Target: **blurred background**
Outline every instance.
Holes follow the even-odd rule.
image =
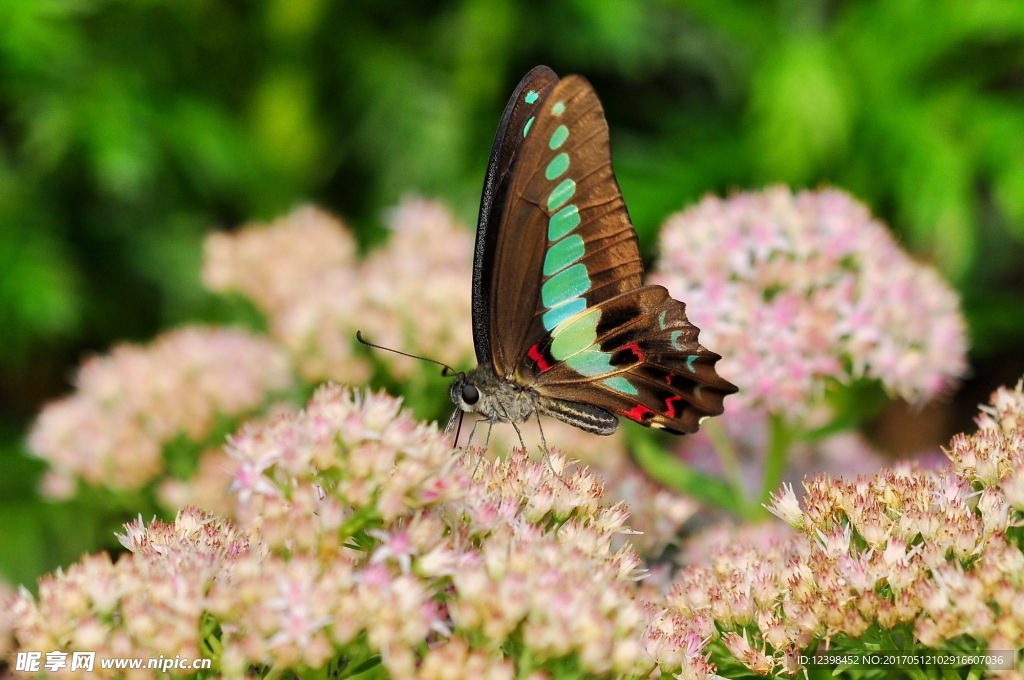
[[[884,413],[873,429],[896,450],[920,446],[894,436],[909,416],[928,422],[919,429],[939,443],[970,426],[970,417],[996,386],[1015,383],[1024,373],[1024,7],[1018,0],[679,0],[672,2],[462,0],[447,2],[287,0],[0,0],[0,544],[23,540],[25,506],[38,502],[34,484],[42,465],[24,457],[24,431],[42,404],[69,391],[69,378],[81,360],[122,340],[144,341],[178,323],[224,319],[224,304],[202,289],[198,274],[204,233],[277,217],[302,202],[315,202],[346,220],[366,250],[383,240],[382,213],[406,194],[442,199],[466,225],[473,225],[492,136],[507,97],[521,76],[537,64],[588,77],[600,95],[610,124],[615,169],[648,259],[662,219],[704,195],[785,183],[795,188],[835,185],[863,200],[913,254],[934,264],[961,293],[971,332],[973,376],[948,403],[917,413]],[[4,575],[13,581],[36,574],[58,562],[56,548]],[[74,536],[75,517],[57,512],[47,519],[55,533]]]

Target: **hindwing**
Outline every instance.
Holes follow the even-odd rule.
[[[686,319],[684,304],[671,298],[662,286],[645,286],[590,308],[563,322],[547,337],[529,348],[522,375],[544,399],[571,402],[585,402],[645,425],[676,433],[694,432],[703,418],[723,413],[723,397],[736,391],[735,387],[716,373],[714,366],[720,356],[698,344],[698,329]]]

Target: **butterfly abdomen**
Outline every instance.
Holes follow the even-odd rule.
[[[540,412],[554,417],[568,424],[597,435],[611,435],[618,429],[619,421],[617,417],[603,408],[590,404],[560,400],[542,399],[540,403]]]

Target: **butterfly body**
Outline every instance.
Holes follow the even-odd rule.
[[[516,423],[524,422],[539,411],[541,398],[534,390],[507,379],[499,378],[490,366],[479,366],[467,374],[456,378],[451,387],[450,395],[454,403],[463,411],[479,413],[492,423],[502,421]]]
[[[464,376],[460,376],[453,382],[450,392],[451,399],[462,411],[479,413],[489,422],[501,422],[522,423],[539,414],[549,415],[593,433],[603,435],[612,434],[618,427],[618,418],[600,407],[544,397],[535,390],[516,381],[505,378],[499,378],[489,366],[479,366]]]
[[[536,67],[520,82],[502,116],[486,172],[475,250],[473,280],[473,328],[478,367],[456,379],[451,388],[452,401],[464,412],[480,413],[489,422],[523,422],[539,414],[550,415],[589,432],[606,435],[616,431],[619,416],[674,433],[694,432],[702,418],[723,412],[723,398],[737,389],[714,371],[719,356],[697,343],[698,329],[687,321],[684,304],[671,298],[664,287],[642,285],[643,269],[636,237],[611,166],[607,124],[593,88],[579,75],[560,79],[549,68]]]

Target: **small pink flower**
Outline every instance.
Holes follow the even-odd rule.
[[[400,530],[389,532],[378,529],[373,529],[366,531],[369,535],[382,542],[374,551],[371,558],[371,563],[383,562],[391,559],[397,562],[403,573],[409,573],[413,556],[417,551],[415,547],[411,545],[408,534]]]
[[[274,462],[273,457],[269,455],[257,460],[244,460],[238,465],[228,491],[236,493],[240,503],[247,504],[254,494],[269,496],[279,495],[277,487],[263,474]]]
[[[773,493],[771,496],[771,504],[766,507],[770,512],[778,517],[795,529],[801,529],[803,522],[803,514],[791,484],[784,484],[782,492],[778,494]]]

